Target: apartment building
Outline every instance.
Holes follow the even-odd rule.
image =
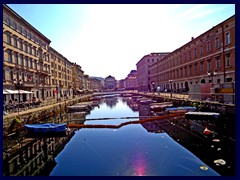
[[[14,101],[17,97],[16,90],[25,90],[21,96],[21,101],[25,101],[33,97],[43,99],[50,97],[51,86],[50,82],[51,78],[50,63],[49,52],[48,52],[50,43],[51,41],[36,29],[20,16],[10,8],[3,4],[3,53],[4,57],[3,62],[3,88],[12,92],[10,98]],[[4,102],[7,101],[6,96],[4,96]]]
[[[72,83],[73,95],[75,95],[83,93],[83,91],[84,85],[83,87],[84,79],[84,72],[81,67],[81,66],[75,63],[72,63]]]
[[[203,84],[197,89],[200,89],[205,86],[209,89],[209,93],[213,85],[217,88],[221,87],[225,84],[235,82],[235,14],[231,17],[195,38],[192,37],[190,42],[177,49],[149,67],[150,71],[149,76],[150,81],[154,83],[163,90],[168,89],[174,92],[179,92],[190,91],[190,93],[201,93],[200,90],[190,88],[196,87],[200,84]],[[232,92],[235,90],[227,88],[226,92]]]
[[[73,94],[72,83],[72,64],[68,59],[51,47],[49,48],[51,67],[51,92],[50,94],[52,98],[63,98],[71,96],[71,98]]]
[[[164,53],[151,53],[147,55],[146,55],[136,64],[137,68],[137,74],[138,90],[141,91],[150,91],[152,87],[152,86],[149,80],[149,68],[150,66],[158,61],[170,53],[166,52]]]
[[[16,101],[15,104],[19,101],[25,101],[35,99],[42,101],[49,100],[53,100],[59,98],[68,98],[83,91],[84,88],[88,89],[90,88],[88,77],[81,68],[81,66],[75,63],[70,62],[67,58],[50,46],[51,41],[14,11],[6,5],[3,5],[3,84],[4,103],[7,103],[10,99]]]

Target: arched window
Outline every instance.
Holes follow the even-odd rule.
[[[204,78],[203,80],[202,78],[201,83],[203,83],[201,84],[206,83]]]

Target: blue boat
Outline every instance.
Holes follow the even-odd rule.
[[[24,126],[27,130],[28,132],[35,133],[48,133],[61,132],[65,132],[66,130],[66,123],[59,124],[51,123],[46,123],[44,124],[25,124]]]
[[[183,106],[181,107],[172,107],[166,108],[166,111],[170,113],[174,113],[187,112],[191,112],[196,110],[196,107],[187,106]]]

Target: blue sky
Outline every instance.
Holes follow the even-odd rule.
[[[8,4],[12,9],[48,38],[52,41],[50,45],[70,61],[75,62],[81,66],[85,74],[92,76],[99,76],[104,78],[111,74],[118,80],[125,78],[131,70],[136,69],[136,64],[143,56],[152,52],[171,52],[190,41],[192,37],[196,37],[235,14],[235,4],[90,4],[27,4]]]

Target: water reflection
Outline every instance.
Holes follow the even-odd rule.
[[[146,105],[139,105],[133,98],[125,97],[109,97],[103,99],[98,108],[97,106],[89,113],[78,112],[66,114],[67,122],[71,124],[98,125],[111,125],[115,128],[85,128],[77,129],[71,128],[71,132],[65,137],[59,138],[47,138],[48,147],[45,156],[51,159],[52,165],[46,168],[52,172],[46,175],[54,176],[100,176],[104,175],[109,176],[174,176],[191,176],[235,175],[235,145],[233,128],[225,123],[225,121],[192,120],[168,118],[152,121],[133,124],[129,124],[130,121],[145,120],[150,114],[150,108]],[[37,165],[43,163],[44,148],[42,139],[37,139],[35,144],[31,145],[25,149],[16,158],[8,160],[13,162],[8,171],[16,175],[30,175],[36,171]],[[213,133],[206,135],[202,133],[205,127],[208,127]],[[24,168],[19,169],[19,162],[24,163]],[[22,157],[28,160],[25,164]],[[31,165],[28,172],[27,164]],[[124,124],[126,126],[118,126]]]
[[[115,175],[132,175],[136,176],[147,175],[194,175],[198,176],[205,175],[219,175],[210,167],[214,167],[211,162],[213,162],[212,154],[208,155],[209,148],[213,142],[203,135],[194,131],[192,123],[184,120],[165,119],[158,121],[146,122],[139,124],[133,124],[122,127],[119,129],[97,129],[93,128],[87,129],[79,129],[63,151],[59,155],[57,159],[57,165],[51,173],[52,176],[59,175]],[[91,114],[86,116],[86,119],[95,119],[103,117],[114,118],[111,120],[88,120],[83,123],[87,125],[101,124],[118,125],[130,120],[119,118],[126,116],[132,117],[141,116],[146,118],[149,114],[149,106],[139,106],[132,98],[117,98],[116,105],[110,112],[107,104],[101,104],[100,108],[92,110]],[[66,159],[75,169],[65,167],[64,162]],[[183,147],[184,146],[195,154],[200,154],[202,161]],[[139,108],[139,113],[133,109]],[[228,173],[232,172],[232,168]]]

